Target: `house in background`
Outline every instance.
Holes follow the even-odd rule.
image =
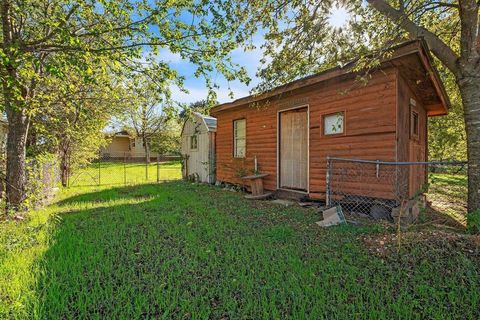
[[[143,142],[141,138],[137,137],[126,130],[121,131],[110,134],[106,134],[110,141],[107,146],[100,150],[100,154],[103,159],[125,159],[144,158],[146,154],[143,146]]]
[[[216,159],[216,176],[219,181],[237,184],[242,184],[241,176],[253,173],[256,160],[259,172],[269,174],[264,179],[265,189],[274,191],[281,190],[302,194],[314,199],[326,199],[326,172],[327,156],[372,160],[395,161],[427,161],[427,117],[446,115],[448,111],[449,101],[444,88],[423,41],[411,41],[395,47],[391,56],[382,61],[379,67],[370,72],[371,77],[365,84],[355,78],[360,74],[352,71],[353,63],[342,68],[338,67],[295,81],[262,94],[250,96],[214,107],[210,113],[217,118]],[[410,196],[426,182],[426,169],[407,172]],[[372,187],[379,198],[392,198],[392,186],[379,184]],[[351,185],[353,192],[362,193],[361,186]]]
[[[181,152],[184,159],[183,171],[182,174],[184,178],[191,177],[199,181],[207,183],[215,183],[215,138],[217,126],[217,120],[212,117],[193,112],[192,116],[186,120],[183,126],[181,134]]]

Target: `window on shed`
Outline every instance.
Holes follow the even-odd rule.
[[[419,116],[417,112],[413,111],[411,111],[411,117],[410,121],[411,135],[412,138],[418,139],[419,133]]]
[[[246,154],[246,120],[244,119],[234,120],[234,157],[239,158],[244,158]]]
[[[198,148],[198,144],[197,135],[192,135],[194,136],[190,136],[190,149],[193,150],[197,149]]]
[[[324,135],[332,135],[343,134],[344,132],[344,112],[338,112],[336,113],[324,115],[323,120],[323,129]]]

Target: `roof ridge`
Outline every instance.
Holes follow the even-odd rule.
[[[337,77],[351,72],[352,64],[359,59],[355,58],[342,66],[336,66],[292,81],[263,92],[253,94],[239,98],[233,101],[217,105],[212,108],[213,113],[223,110],[246,104],[257,102],[266,99],[288,92],[305,87]],[[395,56],[395,55],[387,59],[383,59],[382,62],[387,62],[395,59],[407,54],[411,54],[418,52],[425,51],[429,56],[428,47],[423,38],[418,38],[416,39],[410,40],[385,48],[385,50],[393,50],[396,52],[403,48],[409,49],[411,50]],[[407,47],[412,45],[411,49]],[[370,55],[374,53],[373,49]],[[433,64],[431,68],[435,69]],[[443,87],[443,94],[445,94]],[[438,74],[436,76],[438,79]]]

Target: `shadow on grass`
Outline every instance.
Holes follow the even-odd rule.
[[[52,237],[52,245],[39,262],[39,268],[43,271],[36,290],[39,295],[39,299],[34,307],[35,312],[41,319],[68,318],[142,318],[148,315],[156,318],[162,316],[160,311],[174,314],[175,310],[169,310],[167,306],[152,306],[149,302],[156,301],[155,297],[166,284],[166,275],[173,270],[161,263],[176,256],[173,252],[182,252],[179,243],[172,242],[172,237],[166,228],[177,220],[177,215],[168,204],[169,194],[160,190],[175,188],[174,183],[161,185],[157,184],[111,188],[99,191],[77,195],[58,202],[59,206],[67,208],[85,207],[85,209],[69,211],[61,216],[61,221]],[[166,210],[153,210],[158,207]],[[157,200],[161,198],[163,205]],[[163,251],[166,246],[169,250]],[[97,204],[109,204],[103,206]]]
[[[452,228],[462,233],[466,232],[466,226],[459,221],[459,219],[464,218],[465,220],[465,215],[462,211],[461,208],[456,210],[452,212],[446,211],[445,208],[439,208],[437,209],[429,206],[426,210],[426,222],[424,223],[432,224],[440,226],[447,226]],[[458,217],[455,217],[455,214],[458,214]]]
[[[427,318],[439,318],[478,315],[478,276],[471,262],[459,253],[442,251],[436,256],[401,257],[391,264],[367,253],[360,245],[357,232],[348,226],[325,230],[304,222],[315,220],[303,209],[285,208],[243,200],[241,194],[226,192],[211,187],[180,182],[115,188],[74,196],[58,203],[66,209],[76,208],[63,215],[51,239],[51,246],[39,262],[40,277],[37,282],[37,303],[33,306],[38,319],[75,318],[167,318],[219,319],[224,318],[350,318],[352,314],[363,315],[367,318],[408,318],[415,315]],[[454,272],[435,272],[439,267],[452,268]]]
[[[61,206],[65,206],[77,203],[102,202],[107,202],[115,199],[122,198],[128,199],[131,198],[138,198],[140,193],[152,195],[155,193],[153,189],[159,184],[155,183],[149,183],[151,184],[133,185],[126,186],[122,185],[120,186],[113,184],[108,186],[104,189],[100,191],[95,191],[76,195],[57,202],[57,204]],[[99,185],[92,185],[93,188]],[[175,183],[174,181],[169,183]],[[146,190],[145,192],[142,190]]]
[[[466,218],[467,210],[467,176],[462,174],[446,174],[438,173],[429,175],[429,189],[427,193],[427,200],[431,202],[431,206],[427,209],[427,215],[430,220],[439,221],[443,224],[462,230],[466,229],[462,223],[464,223]]]

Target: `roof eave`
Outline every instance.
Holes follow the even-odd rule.
[[[218,105],[211,109],[211,113],[215,113],[267,99],[277,95],[315,84],[325,81],[347,74],[351,72],[352,62],[342,68],[338,67],[326,70],[320,73],[296,80],[261,94],[247,96],[228,103]],[[418,54],[425,68],[429,73],[437,94],[442,102],[443,110],[430,114],[433,115],[441,115],[448,114],[450,103],[445,89],[437,71],[433,64],[427,45],[423,39],[417,39],[403,43],[391,48],[394,52],[391,58],[384,60],[382,63],[396,59],[412,54]]]
[[[431,55],[426,42],[424,39],[420,38],[418,42],[420,47],[419,54],[422,62],[424,66],[429,73],[430,77],[441,103],[443,110],[436,110],[429,113],[428,116],[436,116],[447,115],[451,106],[451,102],[447,94],[446,90],[438,72],[433,63],[433,59]]]

